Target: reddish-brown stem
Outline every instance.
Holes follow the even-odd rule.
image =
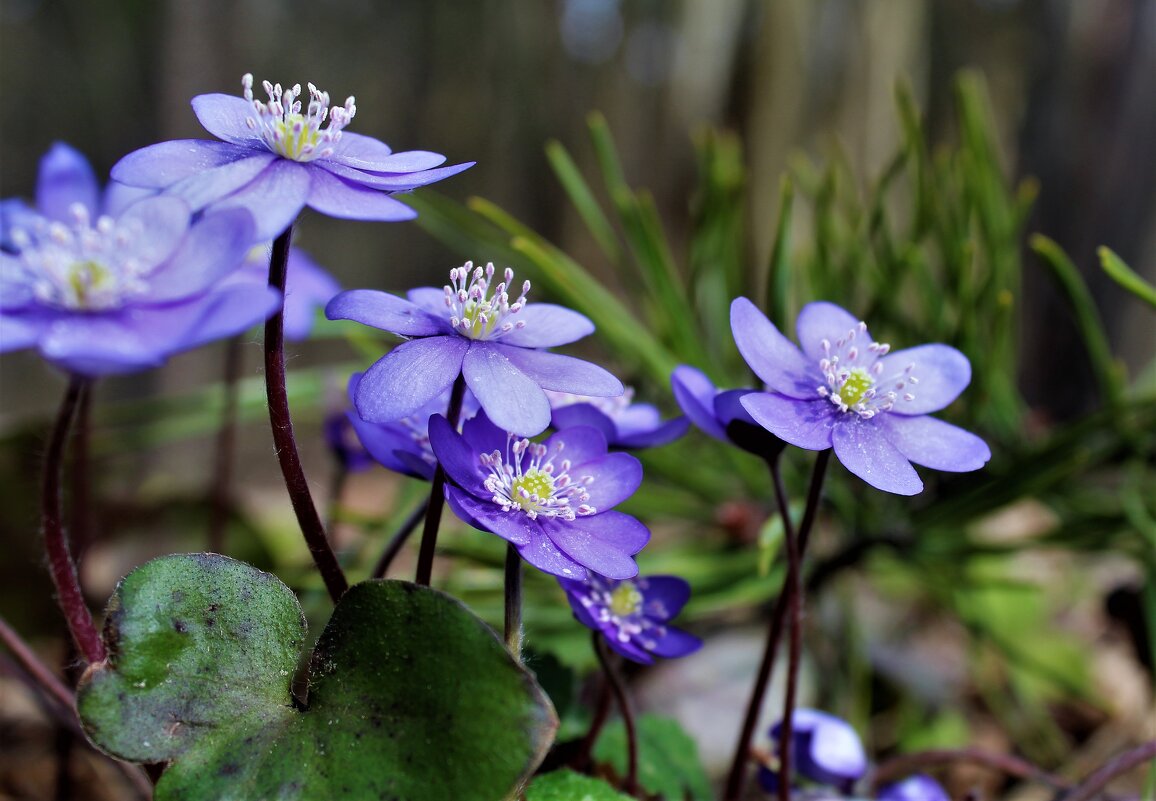
[[[287,396],[284,354],[283,306],[265,324],[265,365],[267,397],[274,445],[290,499],[308,548],[332,599],[337,602],[348,588],[348,583],[329,542],[309,489],[295,441]],[[269,286],[284,294],[292,229],[290,225],[273,243],[269,272]]]
[[[71,492],[70,537],[70,548],[74,562],[79,565],[91,541],[91,504],[89,459],[91,431],[91,414],[93,391],[91,378],[83,386],[75,416],[71,449],[72,457],[70,486]]]
[[[415,577],[415,583],[426,586],[430,584],[432,573],[432,568],[436,547],[436,541],[445,500],[444,491],[447,476],[439,461],[432,481],[429,502],[426,509],[426,514]],[[450,425],[456,430],[460,416],[466,386],[464,376],[459,374],[452,387],[446,418]]]
[[[61,478],[64,452],[73,419],[86,382],[84,378],[72,376],[50,437],[44,469],[41,513],[42,528],[51,576],[56,589],[58,602],[80,654],[90,663],[101,661],[106,654],[98,629],[85,601],[62,518]]]
[[[623,790],[631,796],[636,796],[638,789],[637,779],[638,769],[637,736],[633,712],[624,680],[616,667],[601,633],[596,631],[592,635],[594,648],[606,680],[612,691],[624,723],[627,746],[627,769]]]
[[[20,665],[44,692],[67,709],[71,709],[74,702],[73,692],[56,675],[33,651],[3,617],[0,617],[0,641]]]
[[[1060,801],[1092,801],[1107,785],[1111,780],[1133,769],[1156,759],[1156,740],[1151,740],[1131,750],[1117,756],[1089,775],[1084,780],[1061,797]]]
[[[232,509],[231,489],[233,474],[237,419],[238,393],[243,355],[240,338],[233,337],[226,341],[222,387],[223,399],[220,423],[215,443],[214,471],[210,493],[210,517],[207,543],[209,551],[223,554],[226,547],[226,532]]]
[[[580,745],[576,754],[570,764],[576,770],[585,771],[589,765],[594,746],[609,716],[612,695],[608,679],[603,676],[599,684],[598,697],[594,715],[589,728]]]
[[[970,763],[998,770],[1010,776],[1037,781],[1057,789],[1065,789],[1070,785],[1064,779],[1049,773],[1029,762],[1015,756],[995,753],[973,748],[958,749],[937,749],[896,756],[878,765],[872,776],[872,783],[876,790],[885,784],[937,765],[961,763]]]

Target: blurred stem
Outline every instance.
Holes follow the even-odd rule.
[[[378,561],[372,573],[370,578],[383,578],[388,570],[393,560],[412,534],[418,524],[426,514],[429,506],[429,500],[427,499],[411,511],[390,540]]]
[[[278,459],[295,514],[309,550],[333,601],[338,601],[348,588],[348,583],[329,542],[309,489],[295,441],[287,396],[284,354],[284,295],[292,227],[290,225],[273,243],[269,272],[269,285],[282,294],[281,308],[265,323],[265,361],[266,387],[272,433]]]
[[[430,584],[438,530],[445,501],[444,492],[446,478],[444,470],[439,460],[432,483],[430,497],[426,511],[426,515],[415,578],[415,583],[426,586]],[[463,374],[459,373],[452,387],[446,418],[452,428],[457,431],[466,386]]]
[[[577,753],[569,765],[576,770],[585,771],[589,765],[594,746],[608,719],[612,697],[609,681],[603,676],[599,686],[597,705],[589,728],[580,745]]]
[[[92,390],[93,382],[89,378],[78,402],[72,440],[71,503],[70,548],[73,560],[79,565],[91,541],[91,500],[89,463],[90,459]]]
[[[783,593],[788,597],[789,628],[788,641],[788,668],[783,715],[780,726],[779,743],[779,765],[778,788],[781,801],[790,801],[792,770],[791,752],[793,736],[793,716],[796,696],[801,648],[802,609],[803,603],[801,583],[801,557],[799,544],[792,527],[786,523],[789,517],[789,504],[780,468],[781,462],[777,457],[769,463],[777,503],[784,521],[787,568]]]
[[[1070,785],[1060,777],[1047,772],[1027,760],[1007,754],[993,753],[973,748],[952,750],[944,749],[899,755],[879,764],[872,776],[872,785],[876,790],[890,782],[937,765],[969,763],[998,770],[1009,776],[1037,781],[1057,790],[1066,789]]]
[[[522,614],[522,575],[521,558],[516,548],[512,543],[508,543],[506,551],[504,593],[505,598],[504,637],[507,648],[517,664],[522,665],[522,643],[523,637]]]
[[[44,468],[41,516],[42,527],[52,580],[55,586],[58,601],[73,639],[84,658],[90,663],[100,662],[105,656],[105,649],[94,621],[85,601],[62,518],[61,477],[65,447],[71,426],[82,397],[87,391],[88,380],[75,375],[71,377],[51,434]]]
[[[1091,801],[1098,796],[1111,780],[1156,758],[1156,740],[1151,740],[1131,750],[1119,755],[1085,778],[1082,782],[1060,798],[1060,801]]]
[[[633,712],[624,681],[608,651],[602,633],[592,632],[593,646],[607,682],[614,696],[624,723],[627,746],[627,772],[623,788],[626,793],[632,796],[636,795],[638,787],[637,782],[638,763],[637,746],[637,737]]]
[[[350,472],[344,460],[337,460],[337,464],[330,481],[328,508],[325,529],[329,537],[335,540],[338,520],[340,516],[342,498],[344,494]]]
[[[765,647],[747,708],[725,787],[723,801],[737,801],[742,796],[747,777],[751,743],[769,683],[789,603],[788,590],[792,578],[787,575],[768,622],[768,633]],[[776,480],[776,494],[783,520],[786,542],[797,542],[798,561],[801,563],[817,513],[822,486],[831,452],[828,448],[819,453],[813,469],[807,502],[796,540],[785,496]],[[777,475],[779,454],[766,459],[773,475]]]
[[[31,648],[7,622],[4,618],[0,615],[0,641],[21,666],[42,690],[66,709],[72,709],[74,702],[74,694],[35,653]]]
[[[209,529],[207,542],[209,551],[221,554],[225,551],[226,531],[232,506],[231,488],[236,440],[237,414],[242,353],[240,337],[233,337],[227,340],[224,358],[223,389],[224,393],[220,423],[215,443],[213,483],[210,492],[211,504]]]

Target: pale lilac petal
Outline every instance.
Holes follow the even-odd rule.
[[[651,650],[653,654],[666,658],[680,658],[696,651],[702,647],[702,640],[676,627],[666,627],[664,634],[655,636],[655,645]]]
[[[430,443],[434,453],[449,479],[470,492],[484,492],[482,470],[476,453],[463,437],[455,431],[446,418],[440,415],[434,415],[429,419],[428,428]]]
[[[552,409],[551,418],[551,425],[556,429],[562,430],[578,426],[591,427],[601,432],[608,443],[616,436],[617,432],[615,425],[606,415],[589,403],[575,403]]]
[[[165,360],[164,348],[142,336],[129,314],[75,316],[59,317],[44,330],[40,339],[40,351],[46,359],[66,371],[90,377],[131,372],[158,366]]]
[[[588,574],[586,568],[562,552],[547,535],[537,529],[527,545],[518,547],[519,555],[530,564],[542,571],[556,576],[577,579],[585,579]]]
[[[371,221],[401,221],[414,219],[418,214],[408,206],[380,191],[353,185],[318,167],[311,170],[311,183],[306,204],[324,214],[344,219]]]
[[[428,151],[416,150],[397,152],[377,160],[371,165],[363,166],[358,168],[368,171],[382,173],[408,173],[428,170],[439,167],[446,161],[446,157],[441,154]]]
[[[130,206],[143,199],[154,195],[158,190],[124,184],[116,181],[110,181],[106,186],[103,195],[101,213],[113,217],[118,217]]]
[[[205,130],[222,140],[239,145],[256,148],[266,147],[257,128],[249,128],[246,119],[256,120],[256,113],[252,103],[239,96],[215,93],[198,95],[192,99],[191,104],[195,114]]]
[[[473,342],[465,356],[462,368],[467,384],[492,422],[499,427],[520,436],[533,436],[544,430],[550,423],[550,405],[536,378],[528,375],[508,355],[519,351],[511,347],[501,351],[491,343]],[[458,342],[465,346],[465,339],[453,339]]]
[[[391,351],[366,371],[356,393],[355,404],[360,416],[370,422],[391,422],[412,415],[449,388],[460,373],[468,345],[464,340],[450,337],[432,337],[405,342]]]
[[[142,265],[155,266],[169,258],[183,241],[187,242],[191,212],[189,206],[182,200],[174,197],[157,196],[144,199],[127,209],[117,222],[121,225],[136,231],[126,246],[126,250]]]
[[[281,307],[281,295],[272,287],[238,284],[225,287],[196,301],[199,311],[196,319],[185,331],[179,341],[173,342],[169,353],[189,349],[213,341],[240,334],[263,322]]]
[[[112,167],[111,178],[129,186],[164,189],[177,182],[211,169],[256,155],[259,151],[213,140],[173,140],[152,145],[128,154]]]
[[[684,416],[679,416],[663,423],[656,428],[636,431],[631,433],[620,433],[611,444],[616,447],[635,449],[649,448],[664,445],[674,441],[683,436],[689,428],[690,420]]]
[[[166,264],[151,277],[149,291],[145,296],[151,303],[179,299],[206,290],[238,269],[244,261],[253,240],[253,221],[248,212],[240,209],[208,213],[190,228],[180,248]],[[131,214],[154,201],[145,199],[126,213]],[[175,198],[157,198],[163,200],[179,203]]]
[[[889,442],[883,428],[874,421],[863,420],[857,416],[844,415],[832,432],[832,442],[836,456],[849,471],[878,489],[902,495],[914,495],[923,490],[923,484],[907,458],[893,445]]]
[[[616,511],[609,511],[568,521],[553,519],[543,521],[541,525],[551,539],[565,554],[586,567],[608,578],[615,579],[632,578],[638,574],[638,568],[631,556],[641,550],[649,540],[649,532],[644,525],[634,518]]]
[[[702,371],[687,365],[680,365],[672,372],[671,379],[672,392],[679,406],[695,426],[710,436],[723,441],[727,440],[725,429],[714,414],[714,398],[718,394],[715,386]]]
[[[85,209],[92,220],[100,213],[99,203],[100,191],[96,175],[87,159],[76,149],[62,142],[56,142],[40,160],[36,192],[35,204],[40,213],[51,219],[69,223],[73,218],[70,208],[78,203]]]
[[[732,332],[737,346],[744,359],[751,368],[767,385],[769,389],[797,398],[810,398],[816,396],[816,387],[823,383],[816,364],[812,364],[795,345],[788,340],[750,300],[740,296],[733,301],[731,307],[731,320]]]
[[[844,309],[830,302],[820,301],[807,304],[801,311],[796,322],[796,329],[799,343],[807,357],[816,363],[827,355],[820,344],[825,338],[833,349],[837,341],[858,328],[860,321]],[[857,341],[863,341],[864,346],[860,348],[865,358],[869,355],[865,348],[872,341],[868,332],[856,333]],[[862,362],[869,367],[872,360]]]
[[[891,411],[896,414],[909,415],[920,415],[941,410],[954,401],[970,382],[971,370],[967,357],[953,347],[940,344],[928,344],[891,353],[880,360],[884,370],[880,376],[880,390],[885,391],[908,375],[916,377],[918,383],[913,385],[908,382],[898,391],[899,397]],[[909,392],[914,399],[908,400],[903,396]]]
[[[588,475],[593,476],[594,480],[587,489],[590,498],[585,502],[596,509],[599,513],[609,510],[632,495],[641,484],[643,473],[641,463],[633,456],[623,453],[612,453],[597,459],[578,464],[571,470],[572,477],[579,480]]]
[[[255,236],[258,241],[274,239],[292,224],[303,207],[310,190],[310,175],[308,170],[300,164],[286,159],[274,159],[257,178],[216,205],[217,209],[245,207],[253,216],[257,224]]]
[[[12,251],[18,250],[12,239],[13,231],[18,230],[29,232],[35,228],[38,222],[44,219],[43,215],[30,207],[22,199],[13,198],[0,201],[0,247]]]
[[[253,151],[250,156],[193,174],[171,185],[165,192],[181,197],[195,210],[200,210],[243,189],[255,181],[268,167],[279,159],[270,152]]]
[[[510,332],[502,337],[501,342],[507,345],[532,348],[545,348],[569,344],[590,334],[595,330],[594,324],[582,314],[560,306],[544,303],[531,303],[509,318],[510,321],[524,322],[525,326]]]
[[[36,345],[44,329],[51,320],[42,315],[30,314],[12,314],[0,312],[0,353],[27,348]]]
[[[359,169],[329,160],[317,162],[320,167],[337,176],[359,185],[390,192],[403,192],[431,184],[462,172],[476,163],[472,162],[414,172],[388,173],[380,174]]]
[[[20,259],[0,251],[0,310],[11,311],[25,307],[31,303],[34,297],[33,292]]]
[[[408,291],[405,296],[408,300],[434,316],[444,320],[448,323],[448,308],[445,301],[445,289],[432,287],[419,287]]]
[[[974,434],[940,420],[928,416],[910,417],[895,415],[883,415],[879,422],[885,428],[889,441],[908,459],[917,464],[943,471],[964,472],[980,469],[991,459],[991,453],[986,443]]]
[[[644,610],[650,618],[669,620],[677,616],[690,598],[690,584],[678,576],[654,575],[640,578],[638,582],[646,600]],[[656,613],[659,606],[662,614]]]
[[[541,388],[581,395],[600,397],[613,397],[623,394],[624,388],[620,381],[605,369],[580,359],[550,352],[518,348],[493,342],[490,346],[499,351],[522,372],[534,380]]]
[[[607,455],[607,439],[599,429],[587,426],[576,426],[560,430],[547,439],[545,443],[550,453],[557,453],[556,462],[564,459],[570,461],[576,468]]]
[[[373,169],[373,165],[390,156],[392,152],[388,145],[378,139],[348,131],[342,131],[340,139],[333,146],[333,153],[324,160],[333,161],[362,169]]]
[[[772,393],[751,392],[741,398],[741,404],[757,423],[787,443],[810,450],[824,450],[831,446],[837,411],[833,405],[826,400],[801,401]]]
[[[353,410],[346,415],[359,441],[371,458],[389,470],[414,477],[429,480],[433,478],[434,466],[420,459],[421,469],[413,469],[418,466],[410,460],[401,458],[401,454],[414,447],[412,436],[399,425],[369,423],[361,419]]]
[[[300,249],[290,247],[287,267],[284,310],[284,335],[287,340],[298,341],[306,339],[312,331],[317,309],[321,308],[341,291],[340,285],[331,275]]]
[[[329,320],[351,320],[402,336],[418,337],[449,333],[449,325],[444,321],[434,317],[412,303],[396,296],[378,290],[358,289],[341,292],[327,304],[325,311]]]

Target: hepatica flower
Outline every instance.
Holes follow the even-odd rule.
[[[863,746],[855,730],[845,721],[819,710],[800,708],[795,710],[792,719],[792,748],[794,775],[822,784],[836,787],[846,794],[866,772],[868,764]],[[774,793],[778,788],[778,773],[764,766],[759,769],[759,780],[764,789]],[[774,753],[778,753],[778,741],[781,723],[776,723],[769,732],[775,744]]]
[[[952,801],[947,793],[939,783],[924,774],[915,774],[899,782],[887,786],[881,789],[878,796],[878,801]]]
[[[548,352],[542,349],[573,342],[595,330],[593,324],[579,313],[551,304],[526,302],[530,282],[523,282],[520,293],[513,296],[513,272],[507,268],[496,285],[494,265],[475,268],[469,262],[450,271],[450,283],[441,289],[426,287],[410,291],[405,299],[375,290],[350,290],[339,295],[328,304],[325,312],[330,319],[349,319],[410,338],[366,370],[354,399],[359,415],[368,422],[389,422],[412,416],[451,387],[460,374],[492,422],[500,428],[526,438],[542,432],[550,423],[551,409],[544,389],[603,397],[622,394],[622,384],[606,370],[576,358]]]
[[[540,443],[500,429],[482,413],[465,423],[459,435],[443,416],[434,416],[429,423],[430,445],[450,480],[445,496],[456,515],[473,526],[491,532],[513,544],[523,559],[543,571],[563,578],[586,579],[589,571],[614,579],[632,578],[639,572],[632,558],[649,540],[649,531],[636,519],[612,508],[632,494],[641,483],[642,469],[637,459],[626,453],[608,453],[605,437],[596,429],[582,426],[561,430]]]
[[[552,409],[551,421],[554,428],[560,429],[578,425],[590,425],[602,431],[610,447],[633,449],[651,447],[668,444],[684,434],[690,422],[684,417],[663,421],[657,408],[650,404],[633,403],[633,389],[629,387],[618,397],[601,398],[564,392],[546,391],[547,397]]]
[[[739,350],[754,372],[766,383],[767,391],[746,395],[740,402],[755,421],[786,442],[806,449],[823,450],[831,446],[845,468],[880,490],[906,495],[919,493],[924,487],[910,462],[945,471],[979,470],[991,457],[987,445],[973,434],[926,415],[948,406],[969,383],[971,374],[968,358],[952,347],[933,343],[891,353],[889,345],[873,340],[865,324],[834,304],[823,302],[809,303],[798,316],[797,333],[801,348],[793,346],[747,298],[737,298],[731,306],[732,328]]]
[[[674,658],[685,656],[699,649],[703,643],[698,638],[669,624],[670,620],[677,616],[689,598],[690,590],[687,581],[675,576],[652,576],[615,580],[591,574],[585,582],[559,578],[577,621],[602,634],[610,647],[629,660],[649,665],[655,656]]]
[[[671,381],[672,391],[680,407],[697,428],[713,438],[730,443],[764,458],[777,454],[785,444],[757,423],[742,405],[741,399],[755,391],[747,389],[719,390],[702,371],[687,365],[681,365],[672,372]]]
[[[287,88],[264,81],[265,100],[255,98],[251,74],[242,78],[243,97],[220,94],[199,95],[191,101],[196,116],[207,131],[222,140],[178,140],[153,145],[130,154],[113,167],[113,178],[126,184],[160,190],[183,197],[195,211],[210,205],[247,207],[257,221],[257,239],[273,239],[288,227],[305,205],[330,216],[358,220],[393,221],[412,219],[417,213],[389,195],[429,184],[467,169],[473,162],[439,168],[445,160],[440,154],[423,151],[393,152],[381,141],[345,130],[358,110],[352,96],[342,105],[332,105],[328,93],[308,84],[308,100],[303,99],[300,84]]]

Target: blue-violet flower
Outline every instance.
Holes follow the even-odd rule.
[[[684,435],[690,422],[684,417],[663,421],[657,408],[649,403],[633,403],[633,388],[627,387],[618,397],[602,398],[548,390],[546,394],[552,409],[551,425],[557,430],[577,425],[589,425],[599,429],[606,437],[610,448],[639,449],[667,444]]]
[[[854,729],[847,723],[839,718],[819,710],[800,708],[794,711],[792,718],[792,748],[794,775],[819,783],[836,787],[845,793],[866,773],[868,762],[862,743]],[[760,784],[771,793],[778,790],[778,773],[763,765],[758,772]],[[780,722],[773,725],[769,733],[775,744],[774,753],[778,752],[778,742],[781,726]]]
[[[739,297],[731,305],[731,322],[736,344],[747,363],[766,384],[768,390],[743,396],[741,403],[755,421],[786,442],[805,449],[822,450],[831,447],[845,468],[876,488],[903,495],[917,494],[924,487],[910,462],[945,471],[969,471],[981,468],[991,457],[989,447],[975,435],[927,415],[948,406],[970,382],[970,364],[964,355],[948,345],[930,344],[890,353],[890,346],[873,340],[864,324],[833,303],[815,302],[803,307],[796,324],[801,349],[793,345],[748,299]]]
[[[473,162],[439,168],[445,160],[440,154],[423,151],[393,152],[381,141],[344,130],[357,112],[353,96],[342,105],[331,105],[329,95],[308,83],[309,99],[303,111],[300,84],[287,88],[265,81],[266,101],[254,98],[252,74],[242,76],[243,97],[209,93],[193,98],[192,107],[203,128],[221,140],[177,140],[152,145],[125,156],[112,170],[112,178],[125,184],[163,190],[185,199],[195,212],[212,204],[222,207],[240,206],[249,209],[257,221],[257,239],[273,239],[291,224],[305,205],[329,216],[360,220],[393,221],[412,219],[417,213],[389,195],[432,183],[467,169]]]
[[[689,598],[690,585],[680,577],[659,575],[620,580],[614,580],[591,574],[586,581],[559,579],[576,618],[582,624],[604,636],[610,647],[628,659],[643,664],[651,664],[654,656],[673,658],[685,656],[699,649],[703,642],[687,632],[669,625],[669,621],[677,616]]]
[[[945,789],[935,780],[924,774],[914,774],[901,781],[882,788],[878,795],[878,801],[952,801]]]
[[[755,391],[748,389],[719,390],[702,371],[687,365],[679,365],[671,374],[671,387],[676,400],[686,415],[698,428],[711,437],[734,445],[765,458],[779,453],[785,444],[755,421],[742,405],[741,398]]]
[[[548,352],[542,349],[570,343],[594,331],[593,324],[582,314],[551,304],[525,302],[530,285],[524,281],[519,295],[511,301],[513,271],[507,268],[495,286],[493,264],[476,268],[469,262],[450,271],[450,284],[440,289],[427,287],[411,290],[404,299],[376,290],[353,290],[341,293],[328,304],[325,312],[330,319],[349,319],[410,338],[366,370],[354,399],[359,415],[368,422],[390,422],[412,416],[447,390],[460,374],[494,425],[524,438],[539,434],[550,424],[551,408],[543,389],[599,396],[621,395],[624,386],[606,370],[576,358]]]
[[[432,448],[450,481],[446,487],[446,500],[459,518],[476,527],[491,532],[513,544],[524,560],[545,572],[565,578],[587,579],[588,570],[615,579],[633,578],[639,572],[632,557],[648,542],[649,530],[635,518],[611,509],[636,491],[643,474],[637,458],[623,452],[608,453],[605,437],[595,428],[580,426],[557,432],[542,442],[534,442],[496,427],[483,412],[465,423],[461,434],[457,433],[441,415],[429,419],[429,435]]]

